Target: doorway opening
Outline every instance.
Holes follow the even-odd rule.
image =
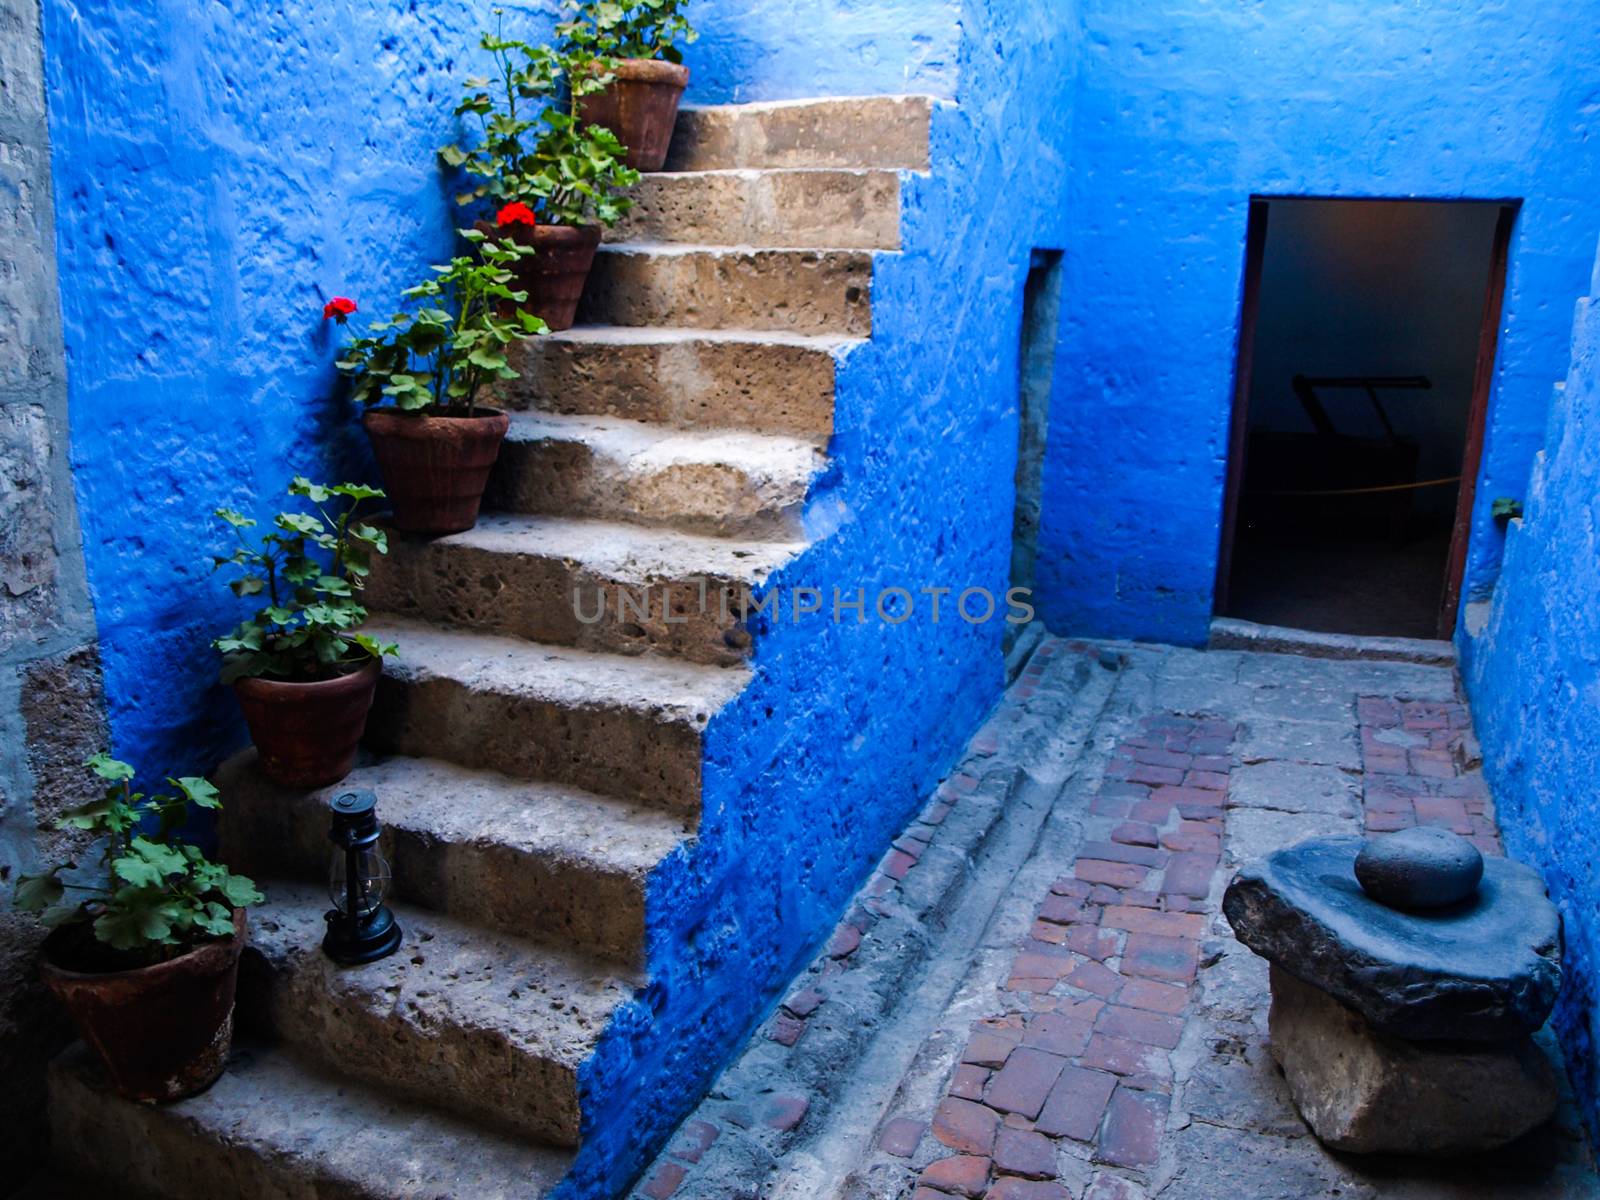
[[[1042,475],[1058,329],[1062,253],[1058,250],[1034,249],[1024,287],[1020,333],[1018,391],[1019,423],[1011,561],[1009,586],[1033,590],[1041,512]],[[1003,649],[1008,656],[1023,626],[1006,624]]]
[[[1453,632],[1492,371],[1514,204],[1506,202],[1260,198],[1251,201],[1245,282],[1217,595],[1217,614],[1273,625],[1366,636],[1449,637]]]

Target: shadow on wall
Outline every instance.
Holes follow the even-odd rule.
[[[1471,604],[1458,641],[1465,683],[1509,851],[1539,866],[1564,920],[1564,986],[1554,1019],[1567,1053],[1567,1065],[1593,1137],[1600,1137],[1600,892],[1600,826],[1595,781],[1600,775],[1600,536],[1593,515],[1600,488],[1600,269],[1598,265],[1587,298],[1578,302],[1572,336],[1570,370],[1549,404],[1545,440],[1528,485],[1522,519],[1510,521],[1502,569],[1491,600]]]

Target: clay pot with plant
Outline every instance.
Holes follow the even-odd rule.
[[[441,162],[480,181],[456,197],[463,206],[488,201],[494,205],[494,221],[478,221],[474,228],[486,238],[514,242],[534,252],[512,265],[516,285],[527,293],[527,308],[552,330],[570,329],[604,229],[612,226],[632,207],[625,191],[638,182],[639,173],[626,165],[624,149],[610,129],[583,122],[578,109],[583,99],[611,83],[610,63],[580,49],[559,50],[502,37],[498,32],[483,35],[480,45],[494,57],[495,79],[470,78],[456,116],[477,115],[482,135],[473,147],[449,146],[440,151]]]
[[[625,147],[625,165],[643,172],[659,171],[666,162],[680,101],[691,76],[677,43],[693,43],[698,37],[681,11],[687,0],[588,0],[575,6],[578,15],[557,28],[570,51],[585,54],[608,67],[609,83],[578,98],[578,114],[587,125],[609,128]]]
[[[402,293],[414,305],[351,341],[337,365],[354,377],[353,397],[368,408],[363,421],[393,504],[393,524],[404,533],[435,535],[459,532],[474,527],[488,478],[510,423],[504,412],[475,402],[487,385],[519,376],[507,361],[507,349],[518,340],[547,331],[545,323],[524,308],[527,292],[513,287],[513,266],[533,252],[510,239],[493,240],[478,230],[462,230],[462,235],[476,250],[434,268],[434,277]]]
[[[169,778],[173,791],[149,795],[134,791],[134,770],[127,764],[98,753],[84,764],[106,784],[103,797],[64,815],[57,826],[91,836],[99,852],[97,867],[80,870],[76,862],[59,863],[44,874],[19,876],[15,898],[17,910],[38,913],[52,931],[44,941],[41,974],[122,1097],[141,1102],[168,1102],[205,1090],[224,1070],[231,1046],[238,961],[247,938],[245,908],[265,899],[249,879],[235,875],[177,836],[193,806],[220,809],[217,790],[202,777]]]
[[[361,503],[385,496],[381,490],[358,484],[318,485],[298,476],[287,489],[290,496],[303,499],[311,510],[277,513],[270,531],[258,537],[249,534],[257,521],[231,509],[217,509],[216,516],[233,529],[240,543],[230,556],[215,558],[216,566],[238,570],[229,587],[236,595],[266,600],[266,605],[213,645],[223,654],[222,681],[232,685],[258,752],[261,773],[285,787],[308,789],[336,783],[352,769],[381,671],[381,659],[398,649],[359,631],[368,614],[357,598],[370,569],[372,556],[388,551],[385,531],[355,517]]]

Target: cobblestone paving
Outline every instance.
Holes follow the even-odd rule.
[[[1466,712],[1448,667],[1046,641],[956,770],[862,888],[857,905],[635,1193],[653,1200],[720,1197],[874,1200],[1302,1200],[1600,1197],[1569,1102],[1552,1124],[1504,1151],[1465,1162],[1434,1163],[1340,1156],[1324,1151],[1297,1117],[1267,1049],[1267,966],[1235,941],[1219,913],[1222,888],[1239,863],[1306,836],[1442,824],[1499,854],[1500,841]]]
[[[1459,702],[1432,702],[1370,696],[1361,698],[1357,706],[1363,765],[1365,826],[1370,833],[1390,832],[1416,825],[1441,826],[1469,838],[1486,854],[1502,855],[1504,851],[1491,811],[1488,789],[1476,767],[1478,758],[1467,708]]]

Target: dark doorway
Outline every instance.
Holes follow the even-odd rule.
[[[1259,199],[1252,201],[1226,505],[1217,587],[1217,613],[1267,624],[1338,633],[1447,638],[1453,629],[1501,302],[1512,206],[1501,202]]]
[[[1033,590],[1041,509],[1042,470],[1048,425],[1055,355],[1058,338],[1061,254],[1060,250],[1033,250],[1025,283],[1020,331],[1018,392],[1019,422],[1010,587]],[[1007,624],[1003,647],[1008,654],[1023,627]]]

